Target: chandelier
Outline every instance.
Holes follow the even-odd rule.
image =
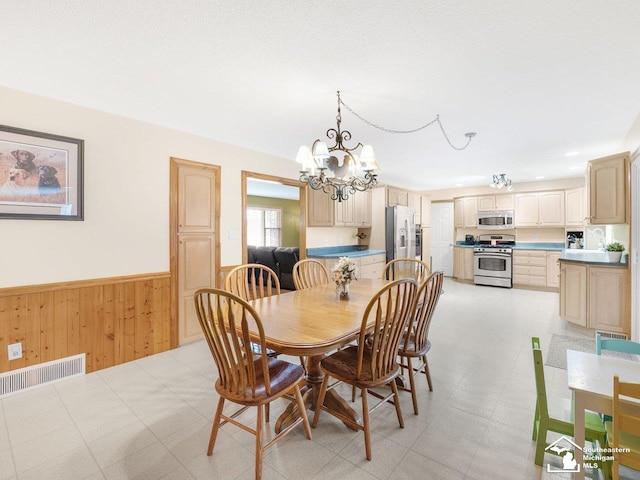
[[[337,129],[331,128],[327,130],[326,135],[330,140],[335,140],[335,144],[329,148],[324,141],[315,140],[311,148],[307,146],[300,146],[295,160],[302,165],[300,172],[300,181],[306,183],[314,190],[321,190],[330,195],[332,199],[341,202],[346,200],[357,191],[364,191],[377,185],[377,178],[374,172],[379,168],[371,145],[364,145],[360,143],[351,148],[346,147],[343,143],[351,140],[351,134],[348,130],[341,131],[341,106],[340,91],[337,92],[338,106],[336,119],[337,123]],[[362,146],[360,157],[353,152]]]
[[[502,189],[500,188],[506,187],[507,191],[512,191],[513,189],[511,180],[507,178],[504,173],[497,175],[493,175],[492,182],[489,186],[495,188]]]

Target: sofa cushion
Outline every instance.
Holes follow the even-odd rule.
[[[281,288],[290,290],[294,290],[295,287],[292,274],[294,265],[299,261],[299,247],[276,247],[273,254],[279,269],[279,277],[281,284]]]

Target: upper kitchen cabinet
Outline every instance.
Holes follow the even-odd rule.
[[[580,228],[584,226],[585,216],[584,208],[585,206],[585,188],[581,187],[568,190],[565,191],[565,223],[567,227],[578,227]]]
[[[387,206],[395,206],[397,205],[408,206],[409,199],[408,201],[409,192],[398,188],[392,187],[387,187]]]
[[[308,195],[307,194],[308,203],[307,221],[309,227],[329,227],[334,226],[335,210],[335,202],[331,199],[331,195],[325,193],[321,190],[314,190],[309,188],[307,189]]]
[[[514,210],[514,194],[506,194],[502,195],[493,195],[477,196],[477,210],[480,211],[509,210]]]
[[[464,197],[460,198],[454,199],[454,227],[460,227],[473,228],[477,227],[477,216],[478,208],[477,197]]]
[[[354,211],[354,216],[355,226],[360,227],[371,227],[372,219],[372,193],[370,189],[363,192],[359,192],[351,198],[355,198]]]
[[[335,213],[334,222],[335,226],[354,226],[355,218],[355,207],[357,194],[353,195],[349,195],[347,199],[340,202],[334,201]]]
[[[431,201],[430,197],[426,196],[421,196],[421,219],[420,223],[422,228],[431,227]]]
[[[627,205],[629,200],[629,155],[628,152],[590,161],[587,168],[588,208],[587,218],[589,223],[598,225],[605,224],[619,224],[628,223]]]
[[[565,227],[565,191],[554,191],[552,192],[536,192],[520,194],[515,195],[515,227]]]
[[[414,224],[421,224],[421,195],[417,193],[411,192],[407,192],[408,198],[408,204],[407,202],[408,207],[413,208],[415,213],[414,214]]]

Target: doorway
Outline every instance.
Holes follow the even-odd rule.
[[[299,214],[298,219],[283,218],[283,225],[292,222],[298,222],[295,226],[298,232],[296,241],[297,245],[282,245],[286,246],[299,246],[299,259],[306,258],[306,234],[307,190],[305,185],[296,180],[247,171],[242,171],[242,264],[247,263],[247,248],[248,226],[247,210],[250,204],[249,197],[279,198],[292,199],[292,189],[299,203]],[[284,235],[285,239],[291,236]]]
[[[454,224],[454,202],[433,202],[431,205],[431,244],[432,266],[432,271],[443,271],[445,276],[453,276],[453,246],[455,233]]]

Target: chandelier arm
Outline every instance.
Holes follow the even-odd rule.
[[[397,134],[401,134],[414,133],[424,129],[436,123],[439,125],[445,139],[452,148],[456,150],[463,150],[467,148],[475,134],[475,133],[466,133],[467,141],[465,145],[461,147],[456,147],[450,140],[440,120],[439,114],[435,119],[417,128],[410,130],[397,130],[389,129],[373,123],[361,116],[350,107],[341,99],[339,97],[339,103],[343,105],[346,109],[363,122],[372,127],[388,133]]]

